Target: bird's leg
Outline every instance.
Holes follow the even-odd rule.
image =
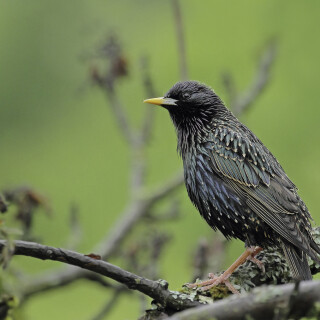
[[[234,271],[248,259],[252,261],[251,259],[259,260],[253,257],[263,249],[259,247],[248,247],[250,248],[246,248],[245,252],[225,271],[222,275],[218,276],[211,274],[208,276],[212,279],[198,283],[188,284],[188,287],[192,288],[197,287],[202,287],[202,290],[205,291],[213,287],[223,283],[224,284],[228,287],[231,292],[235,294],[239,294],[238,290],[235,289],[229,281],[228,279]]]

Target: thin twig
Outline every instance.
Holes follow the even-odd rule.
[[[235,82],[233,77],[232,76],[231,72],[227,71],[226,71],[222,73],[222,82],[226,91],[227,96],[228,100],[228,104],[232,105],[236,99],[237,92]]]
[[[184,181],[183,173],[179,173],[175,175],[175,176],[159,187],[150,191],[150,187],[149,189],[146,193],[146,199],[148,199],[149,205],[153,205],[157,201],[161,200],[169,195],[183,185]]]
[[[30,281],[24,280],[25,284],[21,288],[21,292],[19,293],[21,296],[21,303],[24,303],[29,300],[33,296],[50,290],[54,288],[60,288],[68,285],[77,279],[71,276],[73,271],[74,272],[78,270],[71,266],[63,272],[59,273],[50,271],[50,272],[45,273],[41,276],[35,277]],[[84,272],[82,269],[81,278],[86,280],[91,281],[105,288],[108,288],[114,290],[118,290],[120,286],[116,286],[109,282],[100,275],[98,274],[88,272]]]
[[[122,51],[122,47],[119,42],[117,37],[111,34],[108,38],[105,44],[100,48],[99,53],[101,57],[109,62],[109,68],[103,75],[98,69],[94,67],[91,70],[91,78],[95,84],[97,84],[106,94],[109,105],[119,129],[120,132],[130,146],[136,142],[136,135],[129,121],[127,113],[123,107],[116,93],[116,82],[121,78],[127,76],[128,72],[128,65],[127,60]]]
[[[159,210],[155,211],[156,210],[149,211],[145,218],[146,221],[150,221],[154,222],[159,221],[171,221],[176,220],[180,218],[180,204],[178,200],[173,198],[170,203],[169,207],[163,210]]]
[[[116,304],[123,291],[119,289],[119,290],[114,291],[114,292],[111,298],[102,308],[92,319],[93,320],[101,320],[106,318],[107,314],[111,312],[113,308]]]
[[[247,90],[246,90],[241,94],[237,96],[233,102],[231,102],[231,106],[234,113],[237,116],[244,113],[252,104],[254,102],[264,89],[269,81],[271,68],[273,64],[274,60],[276,56],[276,43],[272,41],[261,55],[257,70],[252,82],[249,86]]]
[[[119,246],[123,240],[129,233],[137,222],[150,211],[151,207],[157,202],[165,198],[182,185],[183,181],[183,176],[180,174],[173,178],[156,189],[149,191],[147,195],[143,196],[139,199],[135,199],[127,208],[112,229],[111,233],[100,243],[94,251],[99,253],[103,259],[108,259],[115,251]]]
[[[145,114],[142,126],[141,133],[141,141],[144,145],[145,144],[149,142],[151,137],[151,132],[153,127],[155,115],[155,108],[149,107],[151,106],[146,106]],[[145,91],[146,97],[151,97],[149,98],[156,97],[156,96],[152,79],[150,75],[148,61],[147,57],[143,57],[141,63],[142,76],[142,80]]]
[[[83,235],[83,231],[79,222],[79,211],[77,206],[73,204],[70,209],[70,216],[69,220],[70,230],[69,235],[66,246],[67,248],[72,250],[76,250],[78,246],[79,245]]]
[[[118,124],[119,130],[120,132],[126,140],[129,145],[131,145],[135,144],[136,140],[136,134],[133,129],[129,122],[128,118],[120,101],[117,96],[113,90],[108,90],[107,93],[107,98],[109,102],[109,107],[113,114],[117,124]]]
[[[184,31],[181,11],[181,7],[179,1],[180,0],[173,0],[171,1],[172,5],[175,25],[176,31],[176,35],[178,50],[180,69],[180,77],[181,81],[184,81],[188,79],[188,71],[186,55],[186,51]]]

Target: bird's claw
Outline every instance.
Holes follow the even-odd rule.
[[[257,265],[262,272],[265,273],[265,267],[263,262],[256,258],[252,256],[250,256],[246,259]]]
[[[230,282],[227,276],[226,278],[223,274],[219,276],[214,275],[213,273],[209,273],[208,277],[209,275],[210,280],[189,284],[187,286],[190,288],[201,288],[201,291],[206,291],[220,284],[224,284],[233,294],[240,294],[240,292],[236,289],[234,287]]]
[[[255,257],[261,250],[262,252],[262,248],[258,247],[253,247],[248,249],[251,251],[251,255],[249,256],[248,256],[247,260],[250,261],[258,266],[260,270],[264,273],[265,273],[265,270],[264,263]]]

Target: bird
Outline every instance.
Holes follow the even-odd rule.
[[[284,170],[275,157],[251,130],[237,119],[215,92],[209,86],[197,81],[177,82],[163,97],[143,100],[147,103],[160,106],[168,110],[177,134],[177,150],[182,159],[184,171],[184,180],[188,195],[192,202],[209,226],[215,230],[219,230],[228,239],[234,238],[242,240],[245,244],[246,251],[220,276],[211,275],[211,279],[190,285],[190,287],[200,287],[205,290],[222,283],[228,286],[231,292],[238,293],[228,280],[232,272],[248,259],[256,263],[263,269],[262,263],[254,257],[265,248],[274,248],[282,251],[290,268],[293,278],[297,280],[311,280],[312,276],[308,263],[307,256],[319,264],[320,249],[312,235],[312,218],[305,204],[298,194],[296,185],[289,179]]]

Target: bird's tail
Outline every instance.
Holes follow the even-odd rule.
[[[297,248],[294,247],[288,244],[286,244],[282,243],[282,247],[285,254],[286,259],[292,273],[293,278],[300,280],[311,280],[312,278],[311,272],[310,269],[308,262],[306,253]]]

